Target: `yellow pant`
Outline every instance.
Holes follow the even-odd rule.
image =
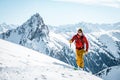
[[[79,67],[84,68],[84,53],[85,53],[84,49],[78,50],[77,48],[76,51],[76,62]]]

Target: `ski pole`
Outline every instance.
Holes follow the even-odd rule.
[[[71,47],[71,42],[70,44],[70,49]]]

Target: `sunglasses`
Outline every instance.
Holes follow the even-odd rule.
[[[78,31],[78,33],[83,33],[80,31]]]

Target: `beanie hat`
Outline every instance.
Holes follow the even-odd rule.
[[[77,32],[81,31],[79,32],[83,32],[81,28],[77,30],[79,31]]]

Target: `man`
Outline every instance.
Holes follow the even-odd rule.
[[[88,41],[83,33],[82,29],[78,29],[78,33],[75,35],[73,37],[69,42],[70,42],[70,45],[74,40],[75,42],[76,46],[75,44],[76,48],[76,63],[78,66],[79,67],[83,69],[84,69],[84,54],[87,54],[88,52],[88,50],[89,46]],[[85,47],[85,45],[86,45],[86,46]]]

